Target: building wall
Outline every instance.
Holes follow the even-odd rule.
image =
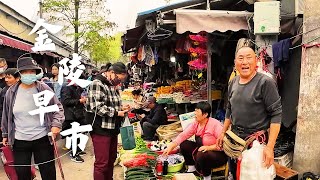
[[[34,25],[34,24],[30,22],[25,18],[21,16],[14,11],[9,8],[1,3],[0,4],[0,30],[3,31],[7,32],[11,35],[15,36],[30,42],[33,43],[35,42],[36,34],[28,35],[28,34],[32,29]]]

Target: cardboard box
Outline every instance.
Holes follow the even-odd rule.
[[[177,173],[179,174],[175,174],[173,178],[173,180],[197,180],[196,176],[192,173]]]

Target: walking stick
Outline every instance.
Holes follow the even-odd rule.
[[[51,135],[53,142],[54,150],[56,159],[58,163],[59,168],[61,175],[62,180],[65,180],[64,175],[62,168],[61,162],[59,156],[58,150],[55,140],[53,133],[52,136]]]

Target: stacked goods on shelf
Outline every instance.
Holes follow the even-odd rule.
[[[134,89],[124,89],[126,90],[122,91],[120,95],[122,100],[127,101],[132,101],[133,100],[132,91]]]

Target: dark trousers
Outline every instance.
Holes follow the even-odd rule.
[[[117,143],[118,145],[117,139],[118,141],[117,136],[104,136],[95,134],[91,134],[92,139],[93,143],[95,157],[94,168],[94,180],[111,180],[113,179],[113,175],[114,163],[116,159],[117,155]]]
[[[200,152],[196,149],[199,148],[195,142],[186,140],[180,144],[180,150],[182,155],[184,156],[186,165],[195,165],[196,168],[198,172],[202,174],[203,176],[207,176],[211,175],[212,168],[216,168],[226,164],[227,160],[227,157],[223,151],[214,151]]]
[[[13,147],[14,163],[16,165],[31,165],[31,161],[32,153],[34,156],[34,160],[36,164],[41,163],[55,159],[54,158],[54,150],[53,145],[51,145],[49,141],[48,136],[44,136],[44,137],[37,140],[31,141],[15,140],[14,143]],[[40,172],[42,180],[56,180],[56,171],[54,161],[39,165]],[[15,166],[16,171],[19,180],[29,180],[31,179],[31,175],[30,166]]]
[[[154,138],[156,131],[159,126],[160,125],[154,125],[148,122],[141,122],[142,126],[143,134],[146,140],[154,140]]]

